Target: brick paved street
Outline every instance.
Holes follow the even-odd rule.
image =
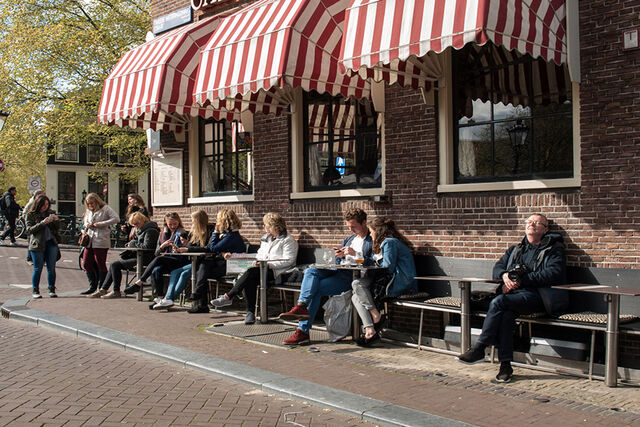
[[[245,386],[116,349],[112,347],[32,325],[0,318],[0,329],[0,425],[26,426],[31,425],[173,425],[215,425],[310,426],[363,425],[363,421],[288,399],[272,396]]]
[[[494,385],[489,382],[495,376],[496,366],[488,363],[471,366],[462,365],[451,356],[388,345],[380,345],[364,351],[348,343],[314,343],[320,352],[309,353],[305,347],[290,349],[274,348],[208,333],[203,330],[212,323],[228,321],[233,316],[223,313],[189,315],[183,309],[167,313],[147,310],[147,303],[140,303],[131,298],[116,300],[93,300],[73,295],[51,300],[45,296],[42,300],[28,301],[27,307],[80,320],[127,333],[261,369],[421,411],[478,425],[518,425],[525,424],[574,426],[579,425],[640,425],[640,387],[622,384],[617,388],[608,388],[601,382],[518,368],[516,381],[507,385]],[[0,247],[0,268],[7,273],[0,277],[0,301],[29,297],[30,289],[23,287],[30,282],[30,268],[23,260],[23,248]],[[64,250],[62,263],[58,263],[58,288],[61,293],[86,288],[86,280],[74,263],[77,252]],[[89,344],[92,349],[101,348],[92,358],[111,368],[120,365],[110,363],[115,358],[127,354],[123,350]],[[169,366],[145,358],[144,366]],[[30,326],[23,330],[30,333],[44,330]],[[174,368],[183,378],[191,372]],[[47,357],[39,357],[42,366]],[[620,413],[610,408],[623,408]],[[213,384],[221,384],[214,377]],[[22,322],[12,321],[23,327]],[[85,341],[72,339],[74,343]]]

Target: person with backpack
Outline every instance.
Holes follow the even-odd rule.
[[[4,194],[0,200],[0,210],[7,220],[8,225],[8,229],[4,231],[0,237],[0,244],[5,244],[4,240],[8,236],[10,240],[9,246],[16,246],[15,230],[16,226],[16,221],[19,215],[20,206],[15,202],[15,196],[17,192],[16,187],[11,186]]]

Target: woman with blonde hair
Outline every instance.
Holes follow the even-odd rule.
[[[106,259],[111,243],[111,232],[110,227],[118,223],[120,219],[116,212],[109,206],[95,193],[89,193],[85,198],[84,202],[86,207],[83,217],[83,224],[84,232],[89,236],[90,240],[89,244],[85,248],[82,255],[83,266],[88,280],[89,288],[81,293],[83,295],[89,295],[94,293],[97,289],[99,284],[103,282],[107,275],[108,270],[106,264]]]
[[[242,222],[234,211],[228,208],[224,208],[217,212],[215,229],[209,241],[207,251],[212,254],[206,257],[199,263],[196,276],[196,280],[191,297],[193,302],[191,307],[187,312],[191,314],[209,312],[208,301],[208,280],[223,277],[226,273],[226,261],[224,257],[225,254],[245,252],[246,248],[245,244],[239,232]]]
[[[191,213],[192,224],[189,236],[188,246],[174,248],[175,253],[196,252],[207,252],[207,244],[210,234],[208,221],[209,219],[208,214],[203,210],[199,210]],[[185,288],[191,276],[192,266],[189,262],[183,266],[173,269],[171,272],[167,291],[163,299],[158,297],[154,300],[155,303],[152,308],[156,310],[174,306],[174,301]]]
[[[136,254],[132,251],[125,251],[121,253],[120,259],[111,263],[109,270],[99,290],[87,296],[93,298],[103,298],[107,299],[118,298],[122,296],[120,290],[122,278],[122,270],[129,269],[137,265]],[[135,234],[133,239],[126,244],[127,247],[153,250],[156,246],[160,231],[158,225],[140,212],[135,212],[127,219],[135,228]],[[144,264],[148,264],[153,258],[153,251],[143,252],[143,260]],[[107,292],[112,282],[113,284],[113,291]]]
[[[260,247],[258,251],[257,258],[261,260],[267,260],[268,272],[267,279],[277,281],[296,264],[298,245],[292,235],[287,232],[285,220],[279,213],[269,212],[263,216],[263,223],[266,234],[262,237]],[[256,263],[254,267],[250,268],[238,278],[233,288],[228,292],[211,301],[212,305],[217,308],[231,305],[233,298],[244,290],[247,312],[244,323],[251,324],[255,322],[256,291],[260,281],[260,270]]]

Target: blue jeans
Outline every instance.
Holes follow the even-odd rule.
[[[298,301],[306,304],[310,315],[310,320],[300,321],[298,326],[304,333],[309,333],[313,320],[320,306],[322,296],[328,296],[339,295],[346,291],[351,290],[352,274],[351,270],[331,270],[323,269],[309,268],[305,270]]]
[[[170,278],[168,288],[165,297],[166,299],[175,300],[185,288],[187,283],[191,277],[192,265],[190,263],[182,267],[172,270],[170,274]]]
[[[39,287],[40,279],[43,268],[46,262],[48,286],[50,292],[55,292],[56,273],[55,268],[59,249],[57,244],[52,240],[48,240],[43,251],[36,251],[30,250],[29,252],[33,261],[32,288],[33,293],[39,293]]]
[[[484,321],[481,334],[478,339],[478,342],[486,346],[493,345],[498,347],[498,357],[500,361],[513,361],[513,331],[515,323],[515,319],[522,314],[528,314],[545,311],[544,303],[537,290],[533,289],[517,289],[509,293],[499,295],[491,301],[487,315]]]

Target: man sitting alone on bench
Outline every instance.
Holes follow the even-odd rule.
[[[516,318],[520,315],[547,311],[548,314],[557,314],[568,307],[568,294],[564,291],[550,287],[566,283],[566,264],[562,235],[549,232],[547,217],[540,214],[533,214],[525,222],[525,236],[520,244],[510,247],[495,265],[493,271],[493,278],[503,281],[497,290],[498,295],[491,302],[479,337],[476,344],[458,357],[461,362],[471,364],[484,360],[486,347],[492,345],[498,346],[498,356],[501,363],[496,379],[497,383],[506,383],[511,381],[513,373],[511,362],[513,358],[513,331]]]

